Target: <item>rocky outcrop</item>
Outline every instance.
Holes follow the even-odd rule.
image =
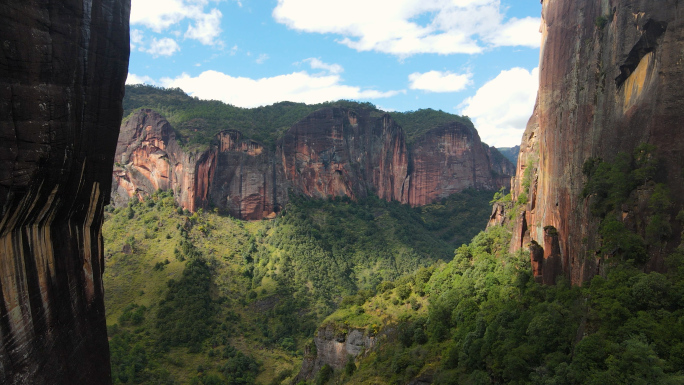
[[[312,380],[321,368],[327,364],[335,370],[342,371],[349,360],[354,360],[360,355],[369,353],[375,346],[376,342],[376,337],[368,335],[364,330],[351,328],[352,329],[341,329],[332,324],[328,324],[320,328],[316,333],[314,337],[314,341],[316,348],[316,355],[309,351],[305,356],[300,372],[296,377],[293,383],[297,383],[303,381]]]
[[[0,384],[106,384],[111,383],[102,280],[103,262],[101,228],[104,204],[109,200],[113,159],[122,113],[121,103],[128,66],[128,22],[131,2],[124,0],[9,0],[0,4],[0,198],[0,346]]]
[[[144,109],[131,116],[122,125],[116,152],[116,162],[113,174],[114,181],[112,195],[114,205],[122,205],[134,196],[141,199],[159,189],[172,191],[181,206],[191,212],[199,208],[208,209],[217,208],[242,219],[258,219],[274,216],[280,209],[279,202],[283,202],[286,191],[277,187],[282,184],[282,173],[275,168],[276,157],[259,143],[243,138],[241,132],[229,130],[219,133],[210,149],[202,151],[185,151],[180,147],[173,129],[166,119],[153,110]]]
[[[411,150],[411,171],[409,175],[408,193],[401,202],[417,206],[428,204],[462,190],[470,187],[486,190],[495,190],[509,182],[514,168],[497,150],[482,143],[475,128],[454,122],[434,129],[418,139]]]
[[[684,208],[684,188],[682,168],[684,164],[684,134],[680,127],[684,119],[684,99],[682,55],[684,51],[684,9],[675,1],[620,0],[598,1],[557,0],[543,1],[540,82],[537,104],[522,141],[517,168],[517,176],[513,183],[514,200],[522,194],[528,194],[528,202],[516,226],[512,249],[525,248],[531,239],[545,245],[545,226],[556,228],[561,267],[558,272],[579,285],[597,273],[598,263],[593,251],[599,248],[598,221],[589,211],[587,201],[580,196],[585,179],[581,168],[587,159],[593,157],[611,161],[618,152],[631,153],[640,142],[656,145],[662,164],[660,171],[671,192],[674,213]],[[680,242],[681,225],[672,220],[673,236],[664,247],[649,252],[648,270],[664,270],[663,256]],[[625,217],[641,215],[628,207]]]
[[[186,154],[179,146],[172,128],[159,114],[151,110],[141,110],[128,119],[122,126],[117,152],[117,164],[114,173],[113,201],[120,206],[133,196],[143,197],[159,189],[173,190],[180,204],[191,212],[199,208],[216,209],[244,219],[261,219],[275,216],[287,203],[289,192],[312,197],[346,196],[355,199],[374,193],[385,200],[395,200],[415,206],[427,204],[467,188],[496,189],[508,183],[514,167],[497,151],[482,143],[475,128],[458,123],[453,123],[428,131],[410,150],[407,146],[403,130],[387,115],[376,111],[327,108],[313,113],[290,128],[278,142],[274,152],[259,143],[242,137],[240,132],[232,130],[221,131],[207,150]]]

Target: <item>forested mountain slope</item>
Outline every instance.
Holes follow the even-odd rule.
[[[170,192],[158,192],[143,201],[134,200],[124,208],[109,209],[104,225],[106,264],[104,279],[114,383],[176,384],[185,383],[279,383],[298,374],[304,353],[314,344],[311,339],[319,323],[339,306],[372,296],[382,282],[393,281],[441,260],[449,260],[456,245],[465,242],[485,226],[492,192],[467,190],[435,204],[417,208],[372,197],[353,201],[346,197],[329,200],[294,199],[276,219],[247,222],[203,210],[191,213],[177,206]]]

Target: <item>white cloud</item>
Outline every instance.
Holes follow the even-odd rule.
[[[130,46],[131,50],[135,49],[136,47],[137,46],[143,43],[144,35],[142,31],[135,29],[134,29],[130,31]]]
[[[235,45],[230,49],[230,52],[229,52],[231,56],[233,56],[237,53],[238,49],[238,47],[239,46]]]
[[[464,74],[456,74],[448,71],[444,72],[434,70],[424,73],[413,73],[409,75],[409,79],[410,83],[409,88],[431,92],[456,92],[465,89],[468,85],[472,84],[472,74],[468,73]]]
[[[481,137],[484,142],[498,147],[519,145],[528,120],[532,114],[536,97],[539,81],[539,71],[537,67],[531,71],[517,67],[509,70],[501,71],[499,75],[482,86],[473,97],[467,98],[461,105],[460,113],[471,117]]]
[[[195,25],[190,25],[184,36],[187,38],[195,39],[205,45],[212,45],[215,43],[215,39],[220,35],[221,31],[220,25],[221,23],[222,13],[217,9],[212,9],[209,13],[203,14],[195,18]]]
[[[162,38],[158,40],[155,38],[153,38],[149,49],[146,50],[146,52],[151,54],[155,57],[162,56],[172,56],[176,52],[180,50],[180,48],[176,41],[170,38]]]
[[[304,71],[267,78],[255,79],[240,77],[234,77],[214,70],[206,71],[195,77],[184,74],[174,79],[162,78],[162,84],[167,87],[179,87],[188,93],[199,98],[219,100],[240,107],[254,107],[271,104],[282,101],[302,102],[309,104],[341,99],[365,100],[370,99],[387,98],[405,91],[380,91],[345,85],[338,74],[310,74]]]
[[[260,54],[256,60],[254,61],[258,64],[262,64],[271,57],[267,54]]]
[[[538,33],[536,34],[529,32],[535,30],[539,30],[540,20],[535,18],[529,17],[522,19],[512,18],[499,29],[484,39],[496,46],[512,46],[517,45],[535,48],[540,46],[540,40],[541,38]]]
[[[331,74],[338,74],[343,72],[344,70],[342,66],[338,64],[330,64],[322,62],[319,58],[308,58],[301,61],[304,63],[309,63],[311,69],[320,69],[325,71]]]
[[[481,52],[487,47],[509,45],[538,47],[540,43],[539,29],[540,19],[536,18],[517,19],[513,18],[505,22],[499,0],[346,0],[279,0],[272,14],[275,20],[295,30],[314,33],[329,33],[343,36],[338,42],[359,51],[376,51],[393,54],[402,57],[420,53],[452,54],[457,53],[473,54]]]
[[[155,82],[151,77],[147,76],[139,76],[134,74],[128,73],[128,75],[125,83],[128,84],[148,84],[153,85],[156,83]]]
[[[186,38],[198,40],[201,44],[210,45],[221,44],[221,41],[217,39],[221,32],[220,26],[222,15],[220,11],[215,8],[206,12],[205,8],[209,5],[209,0],[132,0],[131,9],[130,24],[144,26],[155,32],[160,33],[186,19],[191,20],[195,24],[190,24],[185,34]]]

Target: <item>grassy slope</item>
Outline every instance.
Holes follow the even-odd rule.
[[[186,383],[221,375],[222,369],[230,360],[221,357],[226,346],[232,346],[261,363],[256,381],[268,384],[278,377],[283,380],[297,372],[301,361],[301,352],[318,324],[337,307],[341,300],[362,290],[372,291],[382,281],[395,280],[439,259],[450,259],[455,243],[484,227],[490,192],[467,191],[437,204],[417,209],[372,198],[359,202],[344,200],[325,201],[295,200],[281,217],[273,221],[244,222],[212,213],[181,214],[167,193],[156,193],[151,199],[109,213],[104,224],[106,262],[105,281],[107,320],[118,353],[112,355],[118,364],[115,373],[136,372],[123,377],[130,383]],[[201,344],[185,343],[163,347],[168,325],[160,329],[157,315],[162,299],[169,300],[169,280],[180,281],[194,253],[211,267],[211,308],[206,319],[211,337],[201,340]],[[137,324],[121,316],[141,311],[143,320]],[[384,306],[402,306],[378,303],[369,306],[368,314]],[[142,353],[137,359],[131,358],[134,350]],[[145,310],[136,310],[131,304],[143,306]],[[136,366],[130,362],[146,362]]]

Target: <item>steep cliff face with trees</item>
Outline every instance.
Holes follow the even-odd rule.
[[[110,382],[109,352],[105,324],[102,275],[104,265],[101,231],[104,204],[108,202],[111,183],[111,167],[122,114],[121,103],[127,71],[130,0],[71,0],[57,1],[11,0],[0,3],[0,34],[3,43],[0,52],[0,324],[0,382],[4,384],[106,384]]]
[[[542,38],[540,68],[540,85],[536,107],[523,138],[513,188],[513,199],[522,209],[513,235],[512,250],[527,248],[531,240],[539,244],[538,273],[544,282],[552,283],[557,275],[564,275],[577,285],[603,271],[603,265],[612,258],[637,259],[649,270],[664,271],[664,257],[680,243],[681,223],[675,218],[684,205],[684,139],[681,128],[684,117],[684,91],[681,86],[684,42],[683,10],[677,1],[616,0],[604,1],[555,0],[542,2]],[[639,239],[622,236],[625,231],[634,232]],[[634,242],[639,243],[638,252],[634,253]]]
[[[357,105],[356,108],[328,107],[315,111],[292,125],[273,146],[244,137],[242,132],[228,125],[203,146],[181,146],[182,136],[160,114],[150,109],[142,109],[129,116],[123,124],[117,150],[114,178],[113,201],[120,206],[133,197],[143,198],[160,189],[173,191],[179,203],[188,210],[216,208],[220,211],[244,219],[273,218],[289,202],[291,193],[315,198],[338,197],[364,198],[372,194],[389,201],[394,200],[414,206],[426,205],[468,188],[495,190],[508,183],[514,168],[497,150],[481,142],[478,133],[469,121],[461,118],[425,131],[409,145],[404,130],[386,113]]]

